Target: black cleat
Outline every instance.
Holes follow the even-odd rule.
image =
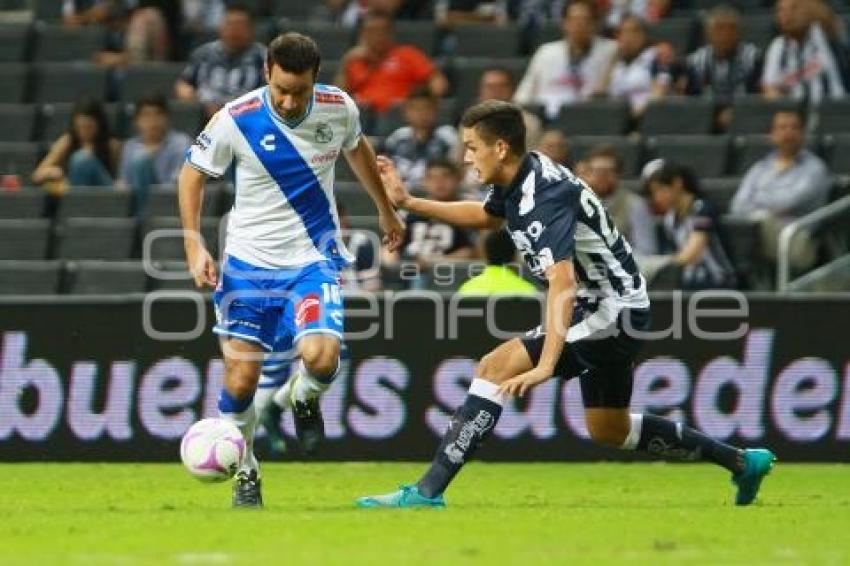
[[[261,481],[256,470],[241,470],[236,474],[233,486],[233,495],[232,504],[234,508],[254,508],[258,509],[263,507],[261,488]]]
[[[315,454],[320,446],[325,441],[325,432],[323,419],[319,402],[319,397],[308,401],[295,401],[293,404],[293,414],[296,434],[302,449],[306,454],[311,455]]]
[[[271,401],[259,417],[260,422],[266,431],[269,448],[271,455],[276,456],[282,455],[286,452],[287,448],[286,442],[280,430],[280,423],[283,410],[276,403]]]

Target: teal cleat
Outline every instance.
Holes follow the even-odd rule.
[[[762,481],[766,475],[770,473],[776,461],[776,457],[769,449],[746,449],[743,456],[744,460],[744,470],[732,476],[732,481],[738,488],[736,496],[736,505],[742,506],[751,504],[755,499],[757,495]]]
[[[442,494],[432,498],[428,498],[420,494],[417,486],[403,485],[398,490],[389,494],[363,497],[356,500],[356,506],[360,508],[445,508],[446,504]]]

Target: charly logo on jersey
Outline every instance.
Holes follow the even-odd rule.
[[[325,122],[320,122],[316,127],[315,134],[315,138],[316,142],[321,143],[328,143],[332,140],[334,135],[333,130],[329,124]]]
[[[263,149],[270,152],[276,150],[276,139],[274,134],[267,134],[260,140],[259,144]]]

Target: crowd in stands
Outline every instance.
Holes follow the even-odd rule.
[[[21,181],[60,195],[88,186],[131,193],[135,211],[144,210],[152,187],[174,186],[185,152],[201,125],[229,100],[264,84],[265,41],[280,31],[314,32],[326,56],[320,78],[348,91],[360,105],[364,128],[380,151],[394,160],[406,184],[436,200],[483,199],[485,193],[464,166],[456,123],[466,105],[489,98],[514,101],[524,109],[528,146],[569,167],[596,192],[656,288],[692,289],[753,287],[752,273],[742,273],[723,223],[726,212],[757,223],[767,269],[776,263],[778,234],[788,223],[824,206],[834,195],[835,176],[817,150],[819,106],[847,98],[850,85],[850,37],[841,4],[818,0],[700,2],[689,0],[333,0],[302,4],[280,17],[280,2],[258,0],[247,3],[219,0],[63,0],[60,24],[69,29],[92,27],[104,30],[103,43],[91,59],[111,77],[103,96],[81,98],[73,106],[65,132],[52,140],[33,172]],[[357,261],[345,283],[364,289],[433,287],[428,275],[435,265],[480,266],[464,272],[464,294],[488,290],[488,285],[522,293],[531,288],[507,266],[517,263],[505,234],[474,233],[408,214],[406,243],[398,254],[383,253],[365,230],[372,227],[349,196],[340,203],[339,217]],[[699,133],[711,138],[737,134],[735,108],[738,100],[778,101],[761,132],[767,140],[763,153],[735,173],[743,175],[729,202],[718,203],[706,192],[698,155],[677,159],[663,155],[644,132],[652,107],[662,102],[710,100],[710,120],[704,132],[691,131],[688,114],[667,119],[683,123],[660,134]],[[121,81],[141,65],[180,67],[166,91],[124,92]],[[580,129],[570,112],[600,104],[621,104],[625,113],[623,129]],[[796,239],[790,257],[795,271],[810,269],[822,258],[815,237]],[[745,20],[754,6],[771,19],[770,36],[753,42],[744,38]],[[177,128],[172,122],[172,108],[196,104],[201,116],[195,128]],[[109,112],[116,101],[127,104],[128,139],[117,136]],[[418,23],[433,22],[432,45],[409,32]],[[323,40],[326,32],[337,39],[341,30],[347,35],[340,46]],[[620,106],[600,107],[614,116]]]

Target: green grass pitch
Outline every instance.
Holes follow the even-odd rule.
[[[707,465],[623,464],[470,464],[448,493],[448,510],[359,510],[352,507],[355,496],[387,491],[418,476],[424,464],[265,464],[265,511],[231,511],[229,484],[204,485],[187,476],[180,465],[52,464],[0,464],[0,565],[197,564],[201,565],[336,564],[444,565],[449,564],[699,564],[847,564],[850,560],[850,470],[847,466],[779,464],[765,482],[759,502],[748,508],[735,508],[727,474]]]

